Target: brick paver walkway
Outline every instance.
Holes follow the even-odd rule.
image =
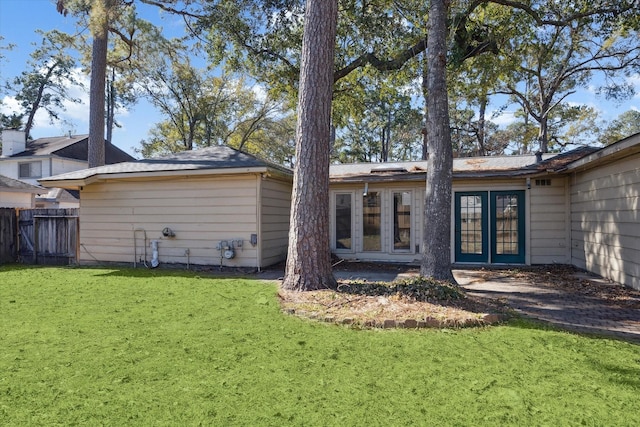
[[[544,321],[569,330],[619,338],[640,344],[640,309],[627,307],[598,297],[565,291],[558,289],[510,280],[486,281],[478,274],[472,270],[456,270],[454,273],[458,282],[470,292],[482,296],[506,299],[511,306],[523,315]],[[638,308],[640,302],[639,297],[633,305]],[[601,286],[612,286],[602,282]]]
[[[538,286],[507,276],[496,280],[488,280],[478,270],[466,269],[453,270],[457,282],[470,292],[481,296],[506,299],[511,307],[525,316],[541,320],[572,331],[613,337],[640,344],[640,309],[621,306],[599,297],[570,292],[547,286]],[[398,278],[416,275],[411,273],[395,273],[387,271],[336,271],[336,278],[346,279],[390,282]],[[282,277],[282,272],[263,272],[265,278]],[[597,281],[602,286],[620,286],[610,284],[592,275],[589,280]],[[640,307],[640,295],[631,302],[634,307]]]

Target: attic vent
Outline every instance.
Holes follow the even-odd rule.
[[[551,186],[551,179],[536,179],[535,181],[535,185],[538,186]]]
[[[389,172],[398,173],[402,173],[407,172],[407,169],[403,167],[393,166],[380,166],[371,169],[371,173],[391,173]]]

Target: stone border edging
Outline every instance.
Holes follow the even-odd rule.
[[[475,319],[468,319],[463,322],[449,322],[437,319],[432,317],[428,317],[423,320],[409,319],[386,319],[382,321],[368,320],[359,323],[357,319],[346,317],[322,316],[315,313],[290,308],[283,311],[287,314],[303,318],[339,325],[346,325],[359,326],[366,329],[420,329],[431,328],[435,329],[440,328],[461,328],[494,325],[502,322],[507,319],[505,315],[492,313],[484,314],[481,318]]]

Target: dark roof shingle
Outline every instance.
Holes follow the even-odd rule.
[[[197,150],[186,151],[156,158],[139,160],[134,162],[127,162],[103,166],[71,172],[52,177],[40,179],[41,182],[64,180],[82,180],[92,176],[127,173],[162,172],[176,171],[228,169],[263,167],[278,170],[286,174],[292,174],[289,169],[226,146],[215,146]]]
[[[61,157],[85,161],[88,161],[88,135],[76,135],[39,138],[26,143],[25,150],[11,157],[41,156],[50,155],[55,155]],[[105,164],[111,164],[135,160],[134,157],[128,154],[109,142],[105,141]]]

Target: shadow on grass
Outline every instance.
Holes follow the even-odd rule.
[[[594,338],[614,339],[640,345],[640,333],[637,329],[640,321],[640,312],[634,304],[626,306],[605,304],[600,292],[575,291],[566,294],[569,284],[556,287],[553,292],[523,292],[517,288],[507,291],[475,290],[470,294],[443,283],[433,282],[423,278],[413,278],[390,283],[374,282],[342,281],[336,293],[352,299],[359,297],[381,297],[389,299],[399,298],[410,301],[426,302],[447,307],[457,308],[476,313],[496,313],[516,327],[574,332]],[[226,280],[271,280],[278,277],[281,271],[274,269],[256,273],[255,269],[236,269],[215,267],[187,269],[183,266],[171,268],[168,264],[156,269],[118,265],[53,267],[16,264],[0,265],[0,271],[24,271],[43,268],[56,268],[67,269],[71,272],[77,269],[94,270],[96,276],[132,278],[166,277],[199,278],[208,278]],[[527,318],[526,322],[509,320],[520,316]],[[542,280],[535,285],[549,288]],[[609,286],[604,286],[610,293],[614,289]],[[619,328],[623,324],[627,325],[627,330]],[[638,299],[625,300],[632,303]],[[517,316],[511,308],[518,310]]]
[[[178,266],[162,265],[157,268],[149,268],[141,266],[135,268],[119,265],[107,265],[99,266],[68,266],[69,270],[78,269],[90,270],[95,269],[97,276],[114,277],[131,277],[135,278],[156,277],[161,277],[165,276],[170,277],[197,278],[234,279],[260,279],[256,272],[256,268],[226,268],[220,269],[217,267],[193,267],[188,269],[184,266]],[[106,272],[103,270],[110,270]]]
[[[258,272],[256,268],[219,267],[198,265],[187,268],[184,264],[162,264],[156,268],[149,268],[140,263],[135,269],[130,263],[118,263],[108,264],[55,266],[47,265],[31,265],[14,263],[0,265],[0,270],[22,271],[45,268],[54,268],[67,269],[71,271],[76,270],[95,271],[96,276],[141,278],[150,277],[160,277],[164,276],[173,277],[196,278],[235,279],[262,280],[272,280],[281,278],[282,274],[279,270],[268,269]]]
[[[41,266],[25,264],[17,263],[6,263],[8,264],[4,264],[0,265],[0,271],[6,270],[17,271],[29,270],[30,269],[42,267],[52,267],[50,266]]]
[[[595,369],[609,373],[608,377],[614,382],[620,385],[633,387],[640,390],[640,358],[633,361],[628,361],[632,363],[635,362],[636,367],[624,367],[599,360],[593,360],[592,363]]]

